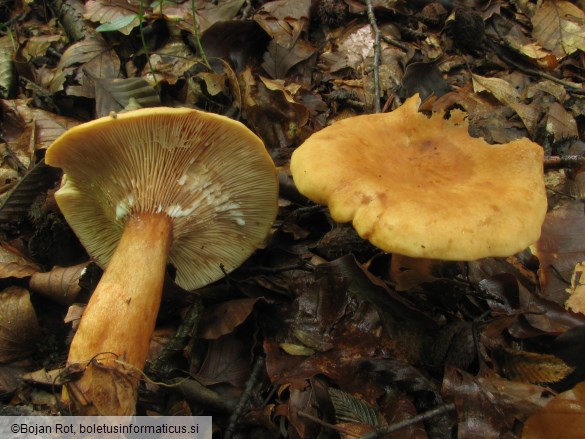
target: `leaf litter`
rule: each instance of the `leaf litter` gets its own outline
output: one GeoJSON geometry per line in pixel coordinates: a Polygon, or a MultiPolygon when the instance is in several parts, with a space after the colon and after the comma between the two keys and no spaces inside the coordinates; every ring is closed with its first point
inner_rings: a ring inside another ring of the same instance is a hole
{"type": "Polygon", "coordinates": [[[184,296],[168,281],[152,346],[150,364],[137,407],[137,413],[213,414],[215,427],[226,437],[460,437],[578,437],[585,427],[583,265],[585,261],[581,164],[547,171],[549,210],[540,240],[519,255],[468,262],[423,261],[385,254],[360,238],[351,227],[334,223],[325,208],[313,205],[295,190],[288,168],[291,152],[308,137],[338,119],[394,109],[408,97],[420,93],[425,111],[466,113],[471,134],[492,143],[504,143],[525,136],[540,144],[548,156],[583,156],[582,134],[585,111],[582,58],[585,47],[584,10],[571,2],[432,2],[327,0],[295,2],[278,1],[93,2],[8,2],[13,8],[0,7],[2,53],[0,73],[2,154],[0,302],[0,406],[56,414],[62,378],[74,379],[75,371],[63,370],[72,326],[100,276],[58,211],[52,197],[59,175],[41,171],[44,151],[59,134],[78,123],[115,112],[155,105],[196,107],[241,120],[263,139],[280,172],[281,194],[279,216],[264,247],[227,278],[184,296]],[[378,46],[372,28],[374,23],[382,34],[378,46]],[[71,317],[63,322],[73,300],[71,317]]]}

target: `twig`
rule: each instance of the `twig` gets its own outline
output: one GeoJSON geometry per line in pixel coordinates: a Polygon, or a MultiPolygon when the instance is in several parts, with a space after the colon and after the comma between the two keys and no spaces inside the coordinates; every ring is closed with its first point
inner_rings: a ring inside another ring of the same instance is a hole
{"type": "Polygon", "coordinates": [[[94,39],[102,39],[102,36],[97,32],[95,30],[83,16],[84,12],[84,4],[79,0],[71,0],[67,1],[63,0],[56,0],[50,3],[54,15],[59,21],[72,41],[77,42],[89,36],[94,39]]]}
{"type": "MultiPolygon", "coordinates": [[[[568,82],[543,72],[521,65],[505,54],[503,52],[497,45],[488,38],[486,40],[499,58],[513,67],[527,74],[543,78],[559,84],[579,94],[585,93],[585,89],[579,84],[568,82]]],[[[508,47],[509,49],[514,50],[502,35],[497,26],[493,25],[492,28],[498,37],[503,43],[504,47],[508,47]]]]}
{"type": "Polygon", "coordinates": [[[409,47],[387,36],[383,35],[381,35],[382,40],[387,43],[403,50],[407,52],[409,51],[409,47]]]}
{"type": "Polygon", "coordinates": [[[228,425],[225,432],[224,439],[231,439],[236,427],[237,423],[248,403],[251,397],[252,390],[258,380],[261,371],[264,365],[264,357],[259,355],[255,362],[248,380],[247,380],[245,388],[241,395],[237,405],[235,409],[230,417],[228,425]]]}
{"type": "Polygon", "coordinates": [[[380,86],[379,71],[381,55],[381,33],[377,24],[374,12],[372,0],[366,0],[367,8],[367,14],[371,29],[374,35],[374,63],[373,67],[374,79],[374,92],[375,96],[374,109],[375,113],[381,113],[381,91],[380,86]]]}
{"type": "Polygon", "coordinates": [[[183,379],[175,379],[170,382],[171,385],[178,384],[178,388],[189,402],[194,402],[204,407],[223,412],[224,413],[229,413],[233,411],[237,405],[235,398],[228,398],[204,386],[193,378],[186,381],[183,379]]]}
{"type": "Polygon", "coordinates": [[[203,305],[200,298],[197,297],[174,336],[170,340],[161,353],[148,367],[147,373],[151,373],[161,378],[166,378],[169,374],[167,370],[169,361],[178,353],[183,351],[189,340],[197,331],[203,309],[203,305]]]}
{"type": "Polygon", "coordinates": [[[455,410],[455,404],[449,403],[415,416],[409,419],[386,426],[388,427],[381,428],[360,437],[359,439],[375,439],[396,431],[403,429],[419,422],[424,421],[439,415],[455,410]]]}
{"type": "Polygon", "coordinates": [[[209,70],[214,71],[210,64],[207,58],[202,45],[200,37],[198,24],[196,11],[195,4],[195,0],[191,0],[194,36],[195,42],[203,63],[209,70]]]}
{"type": "Polygon", "coordinates": [[[322,426],[335,431],[346,434],[347,436],[350,432],[347,429],[328,423],[314,416],[302,411],[298,411],[297,414],[300,417],[308,419],[322,426]]]}
{"type": "Polygon", "coordinates": [[[141,39],[142,47],[144,51],[150,71],[153,76],[154,86],[158,91],[158,86],[155,71],[151,61],[149,51],[147,46],[144,32],[143,21],[144,17],[143,12],[143,0],[139,0],[139,12],[138,16],[139,24],[139,32],[141,39]]]}
{"type": "Polygon", "coordinates": [[[565,155],[561,156],[545,156],[544,161],[544,168],[547,169],[572,168],[577,168],[585,165],[585,157],[578,155],[565,155]]]}

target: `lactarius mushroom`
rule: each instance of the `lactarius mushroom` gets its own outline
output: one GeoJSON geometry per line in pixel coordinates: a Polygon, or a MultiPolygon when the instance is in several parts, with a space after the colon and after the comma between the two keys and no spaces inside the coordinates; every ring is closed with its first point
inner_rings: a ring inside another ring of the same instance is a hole
{"type": "Polygon", "coordinates": [[[359,235],[385,251],[412,257],[451,260],[473,260],[490,256],[507,256],[517,253],[536,241],[539,237],[547,206],[543,172],[543,149],[526,138],[502,145],[490,145],[482,139],[469,137],[467,124],[460,113],[447,120],[439,113],[428,118],[419,112],[420,99],[415,95],[393,112],[352,117],[338,122],[312,135],[291,156],[291,173],[300,192],[317,203],[328,205],[332,218],[339,222],[352,222],[359,235]]]}
{"type": "Polygon", "coordinates": [[[148,349],[161,299],[162,289],[167,263],[172,264],[176,271],[176,284],[190,291],[216,280],[237,267],[258,248],[266,237],[277,212],[278,185],[275,167],[261,140],[240,123],[224,117],[191,109],[151,108],[103,118],[72,128],[54,142],[46,152],[46,163],[64,169],[66,182],[56,194],[56,200],[66,219],[92,257],[102,266],[107,267],[85,310],[70,349],[68,365],[78,364],[86,368],[82,378],[68,384],[64,392],[64,400],[73,402],[77,411],[87,414],[126,415],[134,412],[138,381],[147,357],[148,349]]]}

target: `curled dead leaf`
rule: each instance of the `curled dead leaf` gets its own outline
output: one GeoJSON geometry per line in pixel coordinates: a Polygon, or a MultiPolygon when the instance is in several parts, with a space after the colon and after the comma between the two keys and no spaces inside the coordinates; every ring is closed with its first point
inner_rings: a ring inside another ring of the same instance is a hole
{"type": "Polygon", "coordinates": [[[572,389],[562,393],[552,400],[542,409],[529,418],[525,423],[522,438],[525,439],[547,439],[551,438],[578,439],[582,438],[585,430],[585,382],[581,382],[572,389]]]}
{"type": "Polygon", "coordinates": [[[0,292],[0,363],[10,363],[30,356],[36,349],[36,344],[39,340],[41,336],[41,332],[35,312],[30,301],[30,294],[26,289],[18,287],[10,287],[0,292]]]}
{"type": "Polygon", "coordinates": [[[71,267],[54,267],[50,272],[42,273],[36,273],[32,275],[29,285],[31,289],[60,303],[65,305],[69,305],[74,302],[81,289],[79,282],[80,278],[83,274],[87,266],[87,262],[71,267]]]}

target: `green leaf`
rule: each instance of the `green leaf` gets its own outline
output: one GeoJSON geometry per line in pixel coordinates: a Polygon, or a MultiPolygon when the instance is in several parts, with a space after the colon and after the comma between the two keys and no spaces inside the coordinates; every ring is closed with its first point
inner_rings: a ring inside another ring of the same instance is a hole
{"type": "Polygon", "coordinates": [[[133,15],[119,16],[108,22],[103,24],[96,28],[96,31],[100,32],[104,32],[119,31],[130,25],[134,21],[138,19],[138,14],[133,15]]]}

